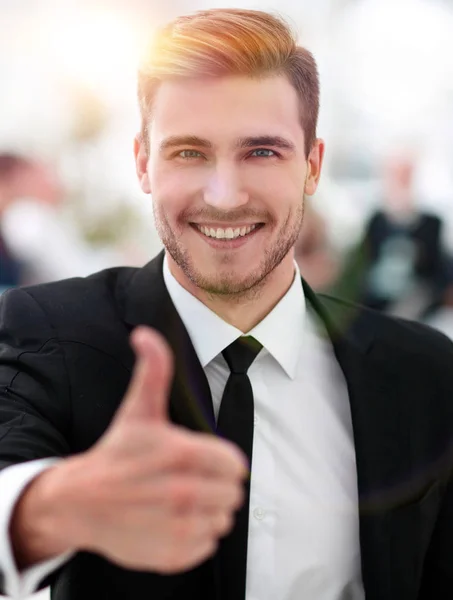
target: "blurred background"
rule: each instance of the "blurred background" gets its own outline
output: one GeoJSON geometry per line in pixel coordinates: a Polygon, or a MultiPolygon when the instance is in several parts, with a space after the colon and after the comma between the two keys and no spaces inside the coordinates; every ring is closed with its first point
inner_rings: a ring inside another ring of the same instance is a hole
{"type": "Polygon", "coordinates": [[[131,142],[139,126],[135,79],[138,60],[145,41],[154,28],[179,14],[198,9],[225,5],[277,11],[292,21],[300,34],[300,42],[314,52],[320,70],[322,95],[319,134],[327,143],[325,167],[319,191],[310,201],[296,255],[304,276],[315,289],[328,291],[390,313],[428,322],[453,337],[453,0],[280,0],[273,2],[178,0],[0,0],[0,293],[9,287],[87,274],[112,265],[142,265],[160,249],[149,199],[141,193],[135,175],[131,142]]]}

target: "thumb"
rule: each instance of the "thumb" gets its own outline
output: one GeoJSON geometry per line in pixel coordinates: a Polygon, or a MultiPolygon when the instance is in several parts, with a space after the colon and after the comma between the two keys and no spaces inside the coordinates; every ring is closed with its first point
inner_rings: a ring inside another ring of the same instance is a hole
{"type": "Polygon", "coordinates": [[[131,343],[137,357],[133,375],[127,393],[119,411],[119,420],[143,420],[162,421],[167,419],[168,396],[172,372],[172,360],[171,351],[167,343],[162,336],[155,331],[147,327],[142,326],[135,329],[131,336],[131,343]]]}

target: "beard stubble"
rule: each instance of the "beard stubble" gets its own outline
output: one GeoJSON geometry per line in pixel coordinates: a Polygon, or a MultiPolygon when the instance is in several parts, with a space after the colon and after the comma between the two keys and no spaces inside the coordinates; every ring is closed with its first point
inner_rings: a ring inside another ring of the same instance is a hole
{"type": "MultiPolygon", "coordinates": [[[[271,247],[265,249],[263,258],[258,266],[245,277],[239,279],[234,269],[223,271],[220,276],[212,276],[205,274],[197,267],[188,250],[180,242],[178,236],[171,227],[164,212],[153,207],[155,223],[158,234],[166,250],[174,261],[191,283],[211,296],[220,296],[240,300],[245,298],[254,299],[258,296],[275,269],[280,264],[297,241],[303,221],[304,211],[304,199],[296,208],[295,214],[290,213],[276,235],[276,240],[271,247]]],[[[230,261],[230,257],[226,254],[221,259],[225,267],[230,261]]],[[[223,216],[224,222],[233,222],[234,218],[229,221],[223,216]]],[[[186,225],[191,219],[183,219],[186,225]]],[[[211,216],[208,220],[219,220],[211,216]]]]}

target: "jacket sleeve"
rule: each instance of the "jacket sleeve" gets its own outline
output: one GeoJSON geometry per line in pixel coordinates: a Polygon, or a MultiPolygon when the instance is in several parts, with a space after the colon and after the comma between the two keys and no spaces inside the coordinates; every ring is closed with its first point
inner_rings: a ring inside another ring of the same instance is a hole
{"type": "MultiPolygon", "coordinates": [[[[0,472],[11,466],[39,459],[63,457],[70,453],[70,439],[71,417],[70,390],[63,351],[60,346],[58,333],[41,307],[26,289],[17,289],[5,292],[0,299],[0,472]]],[[[0,583],[5,581],[5,574],[0,570],[0,583]]],[[[47,579],[41,586],[50,584],[47,579]]]]}

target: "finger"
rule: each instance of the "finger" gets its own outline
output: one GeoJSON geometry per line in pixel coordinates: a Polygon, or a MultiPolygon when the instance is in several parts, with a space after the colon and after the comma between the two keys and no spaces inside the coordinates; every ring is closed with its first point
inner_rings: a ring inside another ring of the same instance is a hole
{"type": "Polygon", "coordinates": [[[191,559],[188,568],[193,567],[203,562],[215,554],[217,550],[218,546],[218,541],[215,539],[207,539],[202,542],[195,547],[191,554],[191,559]]]}
{"type": "Polygon", "coordinates": [[[163,421],[168,419],[168,396],[172,372],[172,360],[170,348],[162,336],[152,329],[143,326],[136,329],[131,336],[131,343],[137,357],[129,389],[118,413],[118,419],[125,419],[163,421]]]}
{"type": "Polygon", "coordinates": [[[203,536],[200,540],[195,543],[187,544],[178,544],[178,550],[175,555],[165,561],[158,569],[160,573],[168,575],[178,573],[182,570],[188,570],[194,568],[216,553],[218,546],[218,542],[216,538],[203,536]]]}
{"type": "Polygon", "coordinates": [[[171,536],[177,543],[181,551],[191,547],[195,547],[207,540],[216,540],[231,530],[235,518],[224,511],[211,511],[202,513],[196,512],[173,519],[169,530],[171,536]]]}
{"type": "Polygon", "coordinates": [[[217,510],[228,511],[237,510],[242,504],[244,500],[244,492],[242,483],[226,483],[222,480],[208,479],[204,477],[189,475],[167,475],[151,482],[149,488],[144,488],[143,499],[151,507],[155,505],[162,506],[170,511],[180,513],[184,512],[217,510]]]}
{"type": "Polygon", "coordinates": [[[191,473],[198,473],[231,480],[243,479],[249,475],[248,460],[244,453],[236,446],[230,442],[221,440],[210,434],[183,431],[177,433],[174,440],[160,458],[162,470],[171,469],[191,473]]]}

